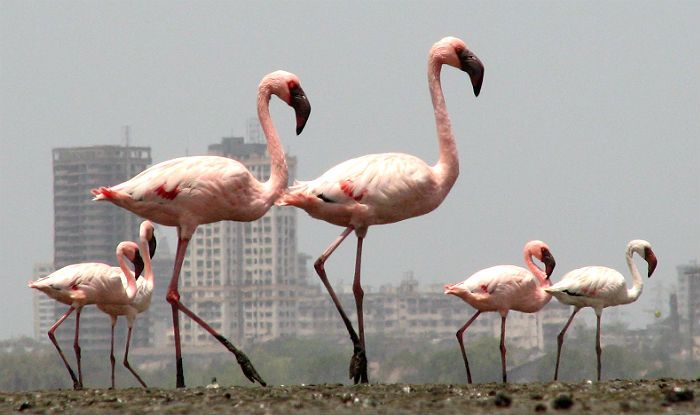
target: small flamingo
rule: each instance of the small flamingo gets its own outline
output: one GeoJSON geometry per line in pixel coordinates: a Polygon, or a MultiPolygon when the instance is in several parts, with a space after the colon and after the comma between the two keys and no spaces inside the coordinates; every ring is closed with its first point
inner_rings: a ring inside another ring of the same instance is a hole
{"type": "Polygon", "coordinates": [[[262,386],[266,385],[251,363],[247,356],[181,302],[178,287],[179,276],[189,241],[199,225],[225,220],[244,221],[253,221],[263,216],[283,192],[288,185],[288,171],[283,149],[270,116],[269,107],[270,98],[274,94],[295,110],[297,135],[302,132],[310,113],[310,105],[297,76],[286,71],[276,71],[264,76],[258,88],[257,107],[260,123],[267,140],[267,147],[271,162],[271,174],[268,181],[261,183],[239,162],[226,157],[210,156],[183,157],[163,162],[149,168],[126,182],[114,186],[93,189],[94,200],[111,202],[153,222],[177,228],[178,243],[174,267],[166,298],[171,305],[176,358],[176,387],[185,387],[182,359],[178,311],[182,311],[213,336],[234,354],[246,377],[252,382],[258,381],[262,386]]]}
{"type": "Polygon", "coordinates": [[[457,150],[441,87],[440,76],[442,65],[446,64],[467,72],[472,82],[474,94],[478,96],[483,81],[484,67],[480,60],[470,51],[462,40],[452,37],[446,37],[433,45],[429,53],[428,70],[428,81],[436,121],[439,149],[439,159],[436,165],[431,167],[419,158],[403,153],[372,154],[349,160],[335,166],[315,180],[295,183],[279,201],[278,205],[292,205],[305,210],[310,216],[346,228],[341,234],[318,258],[314,266],[342,318],[350,336],[354,349],[349,372],[355,383],[368,383],[363,317],[363,294],[360,273],[362,244],[369,226],[392,223],[431,212],[441,204],[455,182],[459,171],[457,150]],[[358,315],[359,338],[328,280],[324,266],[326,260],[354,229],[357,239],[357,247],[353,290],[358,315]]]}
{"type": "Polygon", "coordinates": [[[573,312],[557,338],[558,346],[554,380],[558,380],[558,375],[561,351],[565,334],[576,314],[584,307],[593,307],[597,318],[596,339],[597,367],[597,381],[601,380],[601,350],[600,339],[601,317],[603,309],[607,307],[631,303],[637,300],[642,291],[643,282],[639,272],[633,260],[633,254],[636,253],[648,263],[647,277],[651,277],[657,265],[657,260],[649,242],[642,240],[633,240],[628,243],[626,251],[626,261],[632,275],[633,285],[631,289],[627,289],[624,277],[616,270],[601,266],[589,266],[573,270],[564,275],[560,281],[545,290],[562,303],[575,306],[573,312]]]}
{"type": "Polygon", "coordinates": [[[79,325],[82,308],[86,305],[99,303],[128,304],[135,298],[137,291],[135,279],[142,272],[144,264],[136,244],[125,240],[117,246],[116,251],[119,267],[114,267],[101,263],[80,263],[66,266],[39,280],[30,282],[29,287],[34,288],[43,292],[50,297],[71,307],[48,331],[48,336],[54,345],[63,361],[73,381],[73,387],[77,390],[83,387],[81,364],[81,350],[79,344],[79,325]],[[53,332],[76,310],[76,322],[74,342],[74,349],[76,356],[78,372],[77,378],[56,340],[53,332]],[[133,274],[126,263],[125,258],[132,262],[135,268],[133,274]]]}
{"type": "Polygon", "coordinates": [[[551,285],[549,278],[555,267],[555,261],[547,245],[541,241],[535,240],[527,243],[524,248],[524,258],[529,270],[518,266],[510,265],[495,266],[478,271],[463,282],[444,286],[446,294],[452,294],[459,297],[478,310],[455,335],[459,343],[467,374],[468,383],[473,383],[463,341],[464,332],[482,312],[497,311],[501,316],[501,330],[500,345],[503,383],[507,382],[506,367],[505,328],[508,311],[513,310],[528,313],[533,313],[538,311],[550,301],[551,296],[544,290],[551,285]],[[533,256],[545,265],[545,271],[541,270],[532,260],[533,256]]]}
{"type": "Polygon", "coordinates": [[[97,308],[109,315],[111,319],[111,347],[110,351],[111,373],[111,388],[115,389],[115,368],[114,345],[114,331],[118,316],[122,315],[126,316],[128,331],[124,356],[123,364],[134,376],[143,387],[148,387],[145,383],[129,364],[128,359],[129,348],[133,327],[137,314],[144,312],[149,308],[154,287],[154,277],[151,264],[151,259],[155,253],[157,244],[152,223],[148,221],[143,221],[140,227],[140,251],[149,252],[149,255],[144,256],[143,278],[136,278],[137,294],[131,303],[127,305],[107,304],[98,303],[97,308]]]}

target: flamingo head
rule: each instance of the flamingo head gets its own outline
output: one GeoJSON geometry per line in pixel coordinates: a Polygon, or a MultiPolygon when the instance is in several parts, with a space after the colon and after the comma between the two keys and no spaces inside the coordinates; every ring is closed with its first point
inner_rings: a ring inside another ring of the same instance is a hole
{"type": "Polygon", "coordinates": [[[648,241],[642,240],[633,240],[628,243],[627,253],[628,251],[628,256],[630,256],[635,252],[643,258],[647,262],[648,266],[648,277],[651,277],[654,271],[657,266],[657,259],[652,249],[651,245],[648,241]]]}
{"type": "Polygon", "coordinates": [[[527,243],[525,247],[525,251],[526,255],[532,255],[540,261],[545,265],[545,270],[546,278],[549,279],[556,265],[556,262],[547,244],[538,240],[534,240],[527,243]]]}
{"type": "Polygon", "coordinates": [[[303,130],[311,112],[311,107],[307,97],[301,86],[300,80],[295,74],[282,70],[278,70],[265,76],[261,82],[260,87],[269,84],[272,92],[294,109],[296,117],[296,134],[299,135],[303,130]]]}
{"type": "Polygon", "coordinates": [[[144,263],[142,258],[137,244],[133,242],[129,241],[125,241],[120,243],[117,247],[117,255],[124,255],[134,266],[134,278],[138,278],[143,271],[144,267],[144,263]]]}
{"type": "Polygon", "coordinates": [[[154,232],[154,227],[151,222],[146,220],[147,221],[143,221],[140,227],[140,239],[148,241],[149,251],[149,255],[152,259],[156,251],[157,243],[156,238],[154,232]]]}
{"type": "Polygon", "coordinates": [[[444,63],[450,65],[467,73],[470,77],[475,96],[479,96],[484,76],[484,65],[474,53],[470,51],[464,41],[455,37],[445,37],[433,45],[431,49],[431,57],[435,57],[444,63]]]}

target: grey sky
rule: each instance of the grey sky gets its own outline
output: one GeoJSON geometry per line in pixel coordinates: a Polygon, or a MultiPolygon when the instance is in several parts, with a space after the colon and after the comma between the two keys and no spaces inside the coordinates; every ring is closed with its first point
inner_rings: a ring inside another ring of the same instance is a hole
{"type": "MultiPolygon", "coordinates": [[[[364,247],[364,284],[395,282],[409,269],[423,282],[455,282],[486,266],[505,263],[522,264],[521,249],[528,239],[545,239],[557,260],[554,281],[566,271],[584,265],[608,265],[627,274],[623,253],[628,239],[649,239],[659,259],[659,267],[638,303],[622,311],[631,320],[650,318],[646,310],[665,300],[676,281],[676,267],[700,255],[700,2],[387,2],[60,1],[0,1],[0,186],[2,190],[0,248],[4,297],[0,304],[0,338],[32,334],[31,292],[26,286],[34,262],[52,260],[53,225],[51,148],[121,143],[122,125],[132,126],[132,145],[151,145],[155,162],[187,154],[204,154],[207,145],[230,133],[243,134],[246,118],[255,115],[256,86],[264,74],[280,68],[298,74],[314,110],[302,136],[294,136],[292,111],[276,100],[271,111],[286,149],[299,157],[299,177],[311,179],[342,160],[362,154],[389,151],[410,152],[432,163],[437,159],[436,135],[426,80],[426,54],[432,43],[449,34],[464,39],[487,67],[480,98],[474,98],[467,75],[448,67],[443,72],[443,86],[460,153],[460,177],[443,205],[431,214],[392,225],[371,228],[364,247]]],[[[316,257],[342,229],[310,218],[300,211],[299,249],[316,257]]],[[[351,281],[355,240],[350,238],[327,264],[330,279],[351,281]]]]}

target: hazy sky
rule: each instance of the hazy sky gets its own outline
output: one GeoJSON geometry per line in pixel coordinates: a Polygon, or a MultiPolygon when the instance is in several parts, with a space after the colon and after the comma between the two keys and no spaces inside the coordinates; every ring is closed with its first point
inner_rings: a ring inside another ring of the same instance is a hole
{"type": "MultiPolygon", "coordinates": [[[[122,143],[122,125],[132,126],[132,144],[151,146],[154,162],[189,154],[202,154],[223,136],[244,133],[245,119],[255,115],[256,87],[264,74],[282,68],[298,75],[314,109],[303,135],[295,137],[292,110],[276,99],[271,110],[286,149],[299,157],[299,177],[312,178],[341,161],[361,154],[390,151],[410,152],[433,164],[437,158],[436,134],[426,78],[427,51],[434,42],[449,34],[464,39],[486,66],[481,96],[475,99],[467,75],[451,68],[443,69],[443,86],[460,154],[460,177],[442,206],[428,215],[391,225],[371,228],[365,243],[363,263],[365,285],[397,282],[408,269],[424,282],[456,282],[484,267],[505,263],[522,264],[522,247],[529,238],[547,241],[556,259],[555,282],[567,270],[586,265],[608,265],[628,274],[623,253],[629,239],[642,238],[651,241],[660,263],[639,302],[622,311],[630,320],[651,318],[647,311],[664,302],[676,283],[676,267],[700,256],[700,2],[493,2],[303,1],[299,2],[177,1],[0,1],[0,185],[2,189],[0,247],[4,296],[0,304],[0,338],[32,334],[31,292],[26,286],[34,262],[52,260],[53,211],[51,148],[122,143]]],[[[299,213],[299,249],[316,257],[342,230],[299,213]]],[[[355,243],[353,237],[326,263],[331,280],[351,281],[355,243]]]]}

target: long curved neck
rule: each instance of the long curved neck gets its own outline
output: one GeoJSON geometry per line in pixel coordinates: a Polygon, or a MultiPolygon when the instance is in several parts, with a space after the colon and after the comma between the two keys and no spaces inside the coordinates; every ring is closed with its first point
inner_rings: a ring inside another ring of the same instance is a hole
{"type": "Polygon", "coordinates": [[[154,284],[154,276],[151,262],[151,258],[149,254],[149,248],[147,240],[144,238],[140,238],[140,251],[146,253],[142,257],[144,263],[143,276],[149,289],[152,289],[154,284]]]}
{"type": "Polygon", "coordinates": [[[129,300],[133,300],[135,296],[137,291],[136,286],[135,277],[131,270],[126,263],[125,256],[123,252],[117,252],[117,259],[121,270],[126,281],[126,293],[129,300]]]}
{"type": "Polygon", "coordinates": [[[442,62],[437,59],[435,55],[431,55],[428,64],[428,80],[430,93],[433,105],[436,125],[439,149],[439,159],[437,163],[434,167],[440,186],[446,195],[454,184],[459,174],[459,165],[457,148],[453,133],[442,90],[440,77],[441,73],[442,62]]]}
{"type": "Polygon", "coordinates": [[[545,272],[535,264],[529,251],[524,251],[524,258],[525,262],[529,269],[537,279],[541,288],[545,288],[551,286],[551,280],[547,278],[547,276],[545,272]]]}
{"type": "Polygon", "coordinates": [[[284,153],[278,135],[271,118],[269,110],[269,104],[271,96],[271,90],[270,85],[262,84],[259,89],[257,103],[258,116],[261,124],[262,129],[267,141],[267,150],[269,154],[271,165],[271,171],[269,179],[263,184],[265,200],[271,204],[282,194],[288,183],[288,170],[284,153]]]}
{"type": "Polygon", "coordinates": [[[629,302],[633,302],[641,295],[643,287],[643,280],[635,263],[633,259],[633,251],[628,251],[626,257],[627,263],[630,271],[632,275],[633,283],[632,288],[628,289],[627,294],[629,302]]]}

